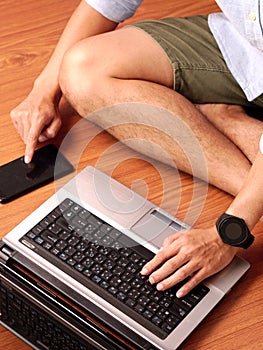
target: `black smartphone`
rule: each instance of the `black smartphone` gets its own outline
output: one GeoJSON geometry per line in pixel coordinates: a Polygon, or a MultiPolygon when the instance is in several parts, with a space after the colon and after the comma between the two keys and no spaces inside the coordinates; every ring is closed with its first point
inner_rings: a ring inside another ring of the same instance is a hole
{"type": "Polygon", "coordinates": [[[52,143],[35,151],[32,161],[27,165],[24,161],[24,157],[18,158],[4,165],[0,166],[0,203],[6,203],[27,193],[48,183],[68,174],[74,170],[74,168],[70,162],[66,158],[52,143]]]}

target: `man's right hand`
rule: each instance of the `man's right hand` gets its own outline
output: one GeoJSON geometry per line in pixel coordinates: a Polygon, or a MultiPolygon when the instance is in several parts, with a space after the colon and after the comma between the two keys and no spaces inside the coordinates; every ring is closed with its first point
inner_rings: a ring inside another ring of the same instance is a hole
{"type": "Polygon", "coordinates": [[[62,124],[60,115],[58,109],[58,102],[54,102],[51,98],[41,96],[38,94],[32,91],[27,98],[11,111],[10,115],[13,123],[18,133],[21,137],[26,145],[25,154],[25,162],[28,163],[32,160],[33,155],[38,142],[43,142],[53,138],[56,136],[62,124]]]}
{"type": "Polygon", "coordinates": [[[92,7],[84,0],[82,0],[72,15],[66,26],[52,55],[46,66],[35,81],[33,89],[27,98],[11,111],[11,118],[16,129],[26,145],[25,156],[25,162],[30,162],[33,156],[37,143],[42,142],[55,137],[61,126],[61,119],[58,109],[58,104],[62,94],[59,87],[58,78],[62,60],[65,54],[73,45],[86,38],[96,35],[114,30],[119,24],[108,19],[92,7]]]}

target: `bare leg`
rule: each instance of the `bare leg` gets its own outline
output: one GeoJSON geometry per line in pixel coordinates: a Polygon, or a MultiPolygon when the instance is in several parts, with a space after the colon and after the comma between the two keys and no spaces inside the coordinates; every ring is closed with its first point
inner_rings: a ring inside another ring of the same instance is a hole
{"type": "MultiPolygon", "coordinates": [[[[109,131],[118,139],[131,138],[146,139],[158,144],[160,148],[168,152],[178,168],[193,175],[192,167],[184,150],[188,151],[194,159],[195,151],[191,139],[184,139],[185,144],[178,144],[177,139],[180,133],[178,129],[178,120],[187,124],[194,134],[202,149],[207,163],[208,179],[210,183],[234,195],[238,193],[249,171],[251,165],[247,158],[236,145],[234,140],[228,138],[216,127],[195,106],[182,96],[172,90],[173,78],[172,67],[162,49],[146,34],[135,28],[131,27],[84,40],[70,50],[64,59],[61,70],[60,79],[61,88],[65,96],[82,117],[88,117],[90,113],[106,106],[127,102],[139,102],[164,108],[172,112],[175,117],[167,120],[160,120],[149,115],[118,116],[120,124],[124,122],[124,118],[129,121],[129,127],[116,126],[109,131]],[[158,134],[158,130],[163,130],[164,125],[169,131],[169,137],[164,137],[164,133],[158,134]],[[146,124],[145,128],[137,126],[142,123],[146,124]]],[[[197,171],[195,166],[195,176],[206,179],[202,166],[197,171]]],[[[107,120],[98,117],[95,122],[104,127],[108,125],[107,120]]],[[[155,150],[153,156],[159,160],[163,161],[163,154],[155,150]]],[[[147,154],[151,153],[152,149],[140,148],[140,143],[136,149],[147,154]]],[[[248,140],[244,139],[244,149],[248,140]]]]}
{"type": "Polygon", "coordinates": [[[246,114],[245,110],[240,106],[235,105],[213,104],[205,104],[196,106],[211,122],[211,123],[234,143],[238,146],[241,151],[245,154],[251,163],[253,162],[258,151],[259,140],[263,132],[263,122],[259,120],[253,118],[246,114]]]}

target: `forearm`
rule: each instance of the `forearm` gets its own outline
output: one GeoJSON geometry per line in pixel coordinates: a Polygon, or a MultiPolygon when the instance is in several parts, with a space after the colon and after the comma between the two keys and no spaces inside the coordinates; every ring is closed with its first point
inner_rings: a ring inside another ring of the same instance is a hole
{"type": "Polygon", "coordinates": [[[235,216],[243,218],[246,222],[249,228],[252,229],[262,216],[263,214],[263,155],[259,151],[250,171],[248,178],[246,182],[241,190],[229,207],[226,212],[235,216]]]}
{"type": "Polygon", "coordinates": [[[45,90],[45,86],[53,98],[60,98],[60,90],[58,82],[59,69],[65,52],[69,49],[76,43],[81,40],[94,35],[113,30],[117,27],[117,23],[108,20],[88,5],[85,1],[81,1],[79,5],[74,12],[68,22],[52,55],[46,66],[35,82],[34,89],[38,89],[45,90]]]}

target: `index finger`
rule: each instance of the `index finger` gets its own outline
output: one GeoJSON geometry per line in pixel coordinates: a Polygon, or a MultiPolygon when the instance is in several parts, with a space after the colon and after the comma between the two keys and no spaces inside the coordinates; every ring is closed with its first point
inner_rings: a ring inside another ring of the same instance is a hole
{"type": "Polygon", "coordinates": [[[38,139],[44,127],[45,126],[41,123],[32,123],[31,127],[28,134],[26,141],[26,145],[25,154],[24,160],[26,164],[30,163],[33,157],[35,149],[37,145],[38,141],[38,139]]]}

